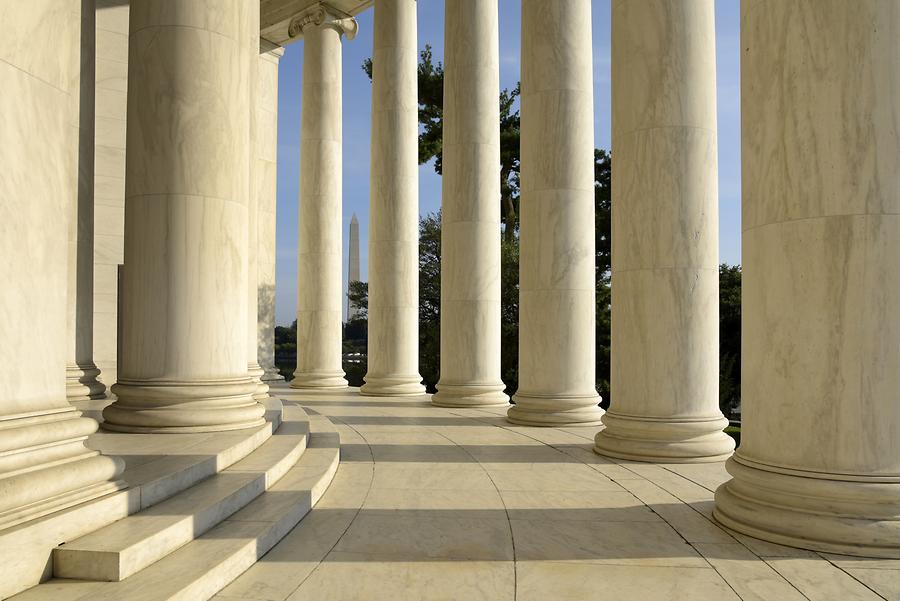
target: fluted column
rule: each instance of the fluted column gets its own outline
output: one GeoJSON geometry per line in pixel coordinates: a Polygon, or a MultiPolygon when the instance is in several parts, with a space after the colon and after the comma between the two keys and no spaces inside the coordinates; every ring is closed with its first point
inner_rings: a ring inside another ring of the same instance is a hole
{"type": "Polygon", "coordinates": [[[612,13],[613,165],[612,331],[611,382],[614,398],[602,421],[607,427],[596,435],[595,451],[608,456],[645,461],[721,461],[731,454],[735,443],[722,429],[729,424],[719,409],[718,178],[717,163],[714,0],[633,0],[614,4],[612,13]]]}
{"type": "Polygon", "coordinates": [[[85,439],[98,428],[96,421],[84,417],[67,402],[64,374],[67,360],[67,236],[78,136],[72,121],[72,108],[80,92],[77,81],[81,0],[57,0],[41,3],[14,3],[7,6],[0,26],[3,42],[0,47],[0,163],[3,167],[0,184],[0,273],[4,274],[4,292],[0,297],[0,510],[0,530],[107,494],[124,486],[115,481],[125,465],[121,460],[102,456],[85,446],[85,439]]]}
{"type": "Polygon", "coordinates": [[[260,166],[257,148],[260,127],[258,109],[261,100],[259,96],[260,50],[259,25],[259,10],[255,8],[251,11],[251,18],[246,31],[251,52],[248,56],[248,87],[250,103],[249,132],[249,170],[247,227],[248,231],[247,258],[247,318],[246,323],[248,374],[257,386],[253,397],[259,400],[263,400],[268,397],[268,384],[263,381],[264,369],[260,366],[258,354],[259,340],[259,300],[258,296],[260,267],[259,238],[260,203],[261,190],[259,186],[260,166]]]}
{"type": "Polygon", "coordinates": [[[513,423],[546,426],[599,424],[601,413],[595,381],[595,293],[594,192],[591,0],[522,0],[521,190],[520,215],[520,307],[519,388],[507,416],[513,423]]]}
{"type": "Polygon", "coordinates": [[[347,387],[342,366],[342,185],[341,179],[342,151],[342,89],[341,36],[354,37],[358,27],[355,20],[320,3],[297,17],[290,25],[291,36],[303,36],[304,52],[302,92],[300,182],[298,248],[297,367],[290,386],[311,391],[327,391],[347,387]]]}
{"type": "Polygon", "coordinates": [[[500,158],[498,0],[459,0],[445,3],[445,48],[442,163],[441,302],[441,364],[438,391],[432,398],[434,405],[451,407],[506,405],[510,402],[501,379],[500,212],[500,158]]]}
{"type": "Polygon", "coordinates": [[[256,149],[257,155],[257,188],[259,192],[258,219],[258,315],[257,320],[258,360],[264,371],[262,382],[280,381],[284,379],[274,364],[274,349],[276,262],[276,204],[278,77],[279,61],[285,50],[279,47],[260,54],[258,69],[258,89],[256,149]]]}
{"type": "Polygon", "coordinates": [[[372,93],[372,122],[369,248],[368,321],[368,369],[361,392],[367,395],[390,396],[409,396],[425,394],[418,368],[418,138],[416,0],[375,0],[372,93]]]}
{"type": "Polygon", "coordinates": [[[95,53],[95,0],[81,0],[81,26],[78,34],[79,50],[70,57],[74,64],[71,86],[73,97],[71,108],[72,125],[78,143],[69,147],[75,167],[71,172],[72,180],[69,187],[70,201],[68,212],[67,357],[66,374],[66,395],[70,402],[83,401],[104,397],[106,387],[96,379],[100,372],[93,360],[93,320],[94,292],[93,279],[94,243],[94,189],[95,53]]]}
{"type": "Polygon", "coordinates": [[[900,558],[900,253],[900,77],[900,6],[892,0],[763,0],[745,5],[741,16],[743,267],[742,298],[742,443],[726,467],[734,478],[717,489],[715,516],[720,523],[740,532],[778,543],[845,554],[900,558]]]}
{"type": "Polygon", "coordinates": [[[123,295],[122,361],[113,391],[119,399],[104,410],[106,429],[135,432],[188,432],[236,429],[262,425],[264,408],[252,398],[257,386],[247,374],[247,277],[250,126],[249,64],[255,51],[251,43],[258,5],[242,0],[169,0],[130,5],[129,68],[126,179],[125,260],[123,295]]]}

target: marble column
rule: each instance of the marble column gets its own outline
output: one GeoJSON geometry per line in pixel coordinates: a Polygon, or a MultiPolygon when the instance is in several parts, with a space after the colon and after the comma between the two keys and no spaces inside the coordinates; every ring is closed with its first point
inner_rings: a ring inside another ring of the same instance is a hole
{"type": "Polygon", "coordinates": [[[595,294],[594,189],[591,0],[522,0],[521,190],[520,213],[520,317],[519,388],[507,416],[512,423],[541,426],[598,425],[602,414],[595,382],[595,294]]]}
{"type": "Polygon", "coordinates": [[[249,120],[249,139],[250,143],[247,218],[248,241],[247,248],[247,316],[246,323],[248,374],[256,384],[255,399],[264,401],[268,396],[269,385],[261,380],[265,372],[260,365],[258,356],[259,338],[259,267],[260,261],[259,238],[260,202],[261,191],[259,186],[260,164],[257,147],[260,124],[258,109],[261,100],[259,95],[260,51],[259,24],[259,10],[255,8],[251,13],[251,18],[245,29],[251,53],[247,55],[248,66],[248,88],[250,101],[249,120]]]}
{"type": "Polygon", "coordinates": [[[371,173],[369,224],[368,345],[368,368],[361,394],[377,396],[414,396],[426,393],[418,369],[418,134],[416,0],[375,0],[372,94],[371,173]]]}
{"type": "Polygon", "coordinates": [[[85,446],[86,437],[97,429],[97,422],[84,416],[67,402],[65,372],[67,360],[67,264],[68,210],[71,205],[78,134],[70,116],[80,93],[78,82],[81,0],[55,0],[39,3],[11,3],[5,7],[0,38],[0,162],[0,267],[6,289],[0,297],[0,425],[0,530],[107,494],[125,486],[116,480],[125,465],[120,459],[103,456],[85,446]]]}
{"type": "Polygon", "coordinates": [[[262,382],[280,381],[284,379],[280,374],[274,363],[275,296],[276,274],[276,221],[278,70],[280,59],[285,49],[277,47],[260,54],[258,69],[257,131],[256,135],[258,207],[258,314],[257,318],[258,360],[264,371],[262,382]]]}
{"type": "Polygon", "coordinates": [[[302,92],[300,180],[298,246],[297,368],[290,386],[311,391],[333,391],[347,386],[342,367],[342,120],[342,87],[341,36],[355,37],[357,26],[356,20],[320,3],[294,19],[289,27],[293,38],[302,35],[304,44],[302,92]]]}
{"type": "Polygon", "coordinates": [[[744,5],[741,20],[743,290],[742,294],[742,443],[725,467],[734,478],[717,489],[714,517],[730,529],[777,543],[844,554],[900,558],[900,260],[900,37],[900,5],[891,0],[792,0],[764,0],[744,5]]]}
{"type": "Polygon", "coordinates": [[[69,147],[75,167],[71,172],[72,180],[69,188],[70,200],[68,211],[67,340],[66,395],[70,402],[104,398],[106,387],[96,379],[100,372],[93,360],[93,263],[94,257],[93,222],[95,91],[95,51],[96,45],[95,0],[81,0],[81,18],[79,38],[79,50],[69,58],[76,64],[71,70],[73,98],[71,106],[72,126],[78,143],[69,147]]]}
{"type": "Polygon", "coordinates": [[[501,377],[501,349],[500,160],[498,0],[459,0],[445,3],[444,94],[441,261],[441,327],[440,380],[432,400],[435,405],[452,407],[509,405],[501,377]]]}
{"type": "Polygon", "coordinates": [[[252,398],[258,386],[247,374],[247,304],[248,200],[250,185],[250,125],[249,64],[254,53],[249,32],[256,26],[258,5],[240,0],[220,0],[213,5],[203,0],[169,0],[152,3],[132,3],[130,13],[125,240],[125,264],[123,290],[122,360],[113,390],[118,399],[103,411],[105,429],[133,432],[190,432],[240,429],[263,424],[264,407],[252,398]]]}
{"type": "Polygon", "coordinates": [[[613,168],[612,328],[611,383],[615,398],[602,420],[606,427],[595,436],[595,451],[603,455],[640,461],[675,462],[722,461],[733,452],[734,440],[722,431],[728,423],[718,407],[719,368],[718,217],[714,0],[638,0],[615,3],[612,10],[613,168]]]}

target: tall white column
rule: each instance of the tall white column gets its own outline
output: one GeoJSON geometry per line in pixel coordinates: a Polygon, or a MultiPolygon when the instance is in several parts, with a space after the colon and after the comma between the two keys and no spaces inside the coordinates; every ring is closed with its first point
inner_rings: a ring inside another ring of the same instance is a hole
{"type": "Polygon", "coordinates": [[[259,283],[260,263],[259,240],[260,201],[261,191],[259,186],[260,164],[257,149],[260,126],[259,121],[258,107],[261,101],[259,96],[260,50],[259,25],[259,9],[253,9],[245,32],[251,52],[248,56],[248,87],[250,103],[249,116],[249,147],[248,212],[247,227],[248,233],[247,256],[247,313],[246,328],[248,374],[257,386],[254,396],[257,400],[263,400],[268,397],[269,385],[261,380],[265,372],[260,365],[258,356],[259,338],[259,283]]]}
{"type": "Polygon", "coordinates": [[[297,368],[290,386],[311,391],[327,391],[347,387],[342,366],[342,186],[341,178],[342,152],[342,90],[341,36],[354,37],[358,27],[355,20],[320,3],[294,19],[290,26],[291,36],[303,36],[304,50],[302,93],[300,183],[298,248],[297,368]]]}
{"type": "Polygon", "coordinates": [[[595,311],[594,170],[591,10],[590,0],[522,0],[521,191],[520,226],[520,308],[519,387],[507,417],[514,423],[543,426],[600,424],[601,411],[595,380],[595,311]]]}
{"type": "Polygon", "coordinates": [[[80,0],[81,6],[80,31],[78,35],[79,51],[69,58],[73,62],[71,87],[73,98],[71,105],[71,122],[77,142],[68,149],[73,155],[72,181],[69,188],[70,200],[68,211],[67,358],[66,373],[66,395],[70,402],[83,401],[104,397],[106,387],[96,379],[100,372],[93,360],[93,325],[94,197],[95,51],[96,47],[95,0],[80,0]]]}
{"type": "Polygon", "coordinates": [[[900,227],[900,6],[892,0],[762,0],[745,6],[741,16],[743,267],[742,298],[742,443],[726,467],[733,477],[716,492],[715,519],[733,530],[778,543],[845,554],[900,558],[900,227]]]}
{"type": "Polygon", "coordinates": [[[371,170],[368,269],[368,369],[361,392],[366,395],[389,396],[423,395],[425,391],[418,369],[418,154],[416,0],[375,0],[372,94],[371,170]]]}
{"type": "Polygon", "coordinates": [[[611,378],[613,403],[602,419],[606,427],[596,435],[595,451],[608,456],[645,461],[722,461],[733,452],[734,440],[722,431],[728,425],[719,408],[718,177],[717,166],[715,28],[713,0],[636,0],[615,3],[612,12],[613,168],[612,329],[611,378]]]}
{"type": "Polygon", "coordinates": [[[258,315],[257,320],[258,360],[264,371],[262,382],[280,381],[284,379],[274,365],[274,349],[276,262],[276,216],[278,77],[279,61],[284,52],[283,48],[277,47],[260,54],[258,69],[258,89],[256,150],[257,154],[257,188],[259,192],[258,207],[258,315]]]}
{"type": "Polygon", "coordinates": [[[239,429],[263,424],[264,407],[252,398],[257,386],[247,373],[247,304],[248,200],[250,184],[250,119],[249,64],[254,52],[250,32],[258,20],[256,4],[240,0],[170,0],[153,3],[132,3],[130,13],[126,193],[123,348],[117,384],[112,387],[118,399],[104,410],[104,429],[135,432],[188,432],[239,429]]]}
{"type": "Polygon", "coordinates": [[[98,428],[96,421],[84,417],[67,402],[64,374],[67,360],[67,214],[71,203],[78,138],[70,116],[80,90],[70,85],[77,80],[81,0],[56,0],[40,3],[11,3],[5,6],[0,29],[0,160],[0,273],[4,274],[5,291],[0,297],[0,428],[0,530],[109,493],[124,486],[114,481],[125,466],[121,460],[101,455],[85,446],[85,439],[98,428]]]}
{"type": "Polygon", "coordinates": [[[441,327],[440,380],[431,402],[440,407],[508,405],[501,376],[501,351],[500,158],[498,0],[460,0],[445,3],[442,208],[441,257],[441,327]]]}

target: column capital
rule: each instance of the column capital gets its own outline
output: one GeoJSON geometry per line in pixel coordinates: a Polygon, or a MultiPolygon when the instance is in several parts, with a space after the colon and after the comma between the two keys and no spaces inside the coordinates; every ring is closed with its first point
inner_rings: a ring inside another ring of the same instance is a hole
{"type": "Polygon", "coordinates": [[[301,36],[305,27],[312,25],[318,27],[332,27],[345,36],[348,41],[354,39],[359,29],[358,24],[355,18],[324,3],[318,3],[300,13],[291,20],[288,30],[288,34],[292,39],[301,36]]]}

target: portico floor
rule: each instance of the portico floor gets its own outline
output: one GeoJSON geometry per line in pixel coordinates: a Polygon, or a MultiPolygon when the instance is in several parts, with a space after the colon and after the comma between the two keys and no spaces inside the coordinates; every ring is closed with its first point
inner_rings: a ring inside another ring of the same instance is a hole
{"type": "Polygon", "coordinates": [[[503,418],[504,410],[440,409],[425,401],[361,397],[356,390],[334,396],[303,397],[285,388],[272,391],[281,397],[300,401],[308,412],[327,415],[341,431],[341,465],[328,491],[308,516],[261,560],[221,592],[215,599],[298,600],[450,599],[471,600],[708,600],[900,600],[900,561],[851,558],[783,547],[725,531],[712,521],[713,490],[728,477],[722,464],[662,465],[606,460],[590,450],[596,428],[533,428],[512,426],[503,418]]]}

